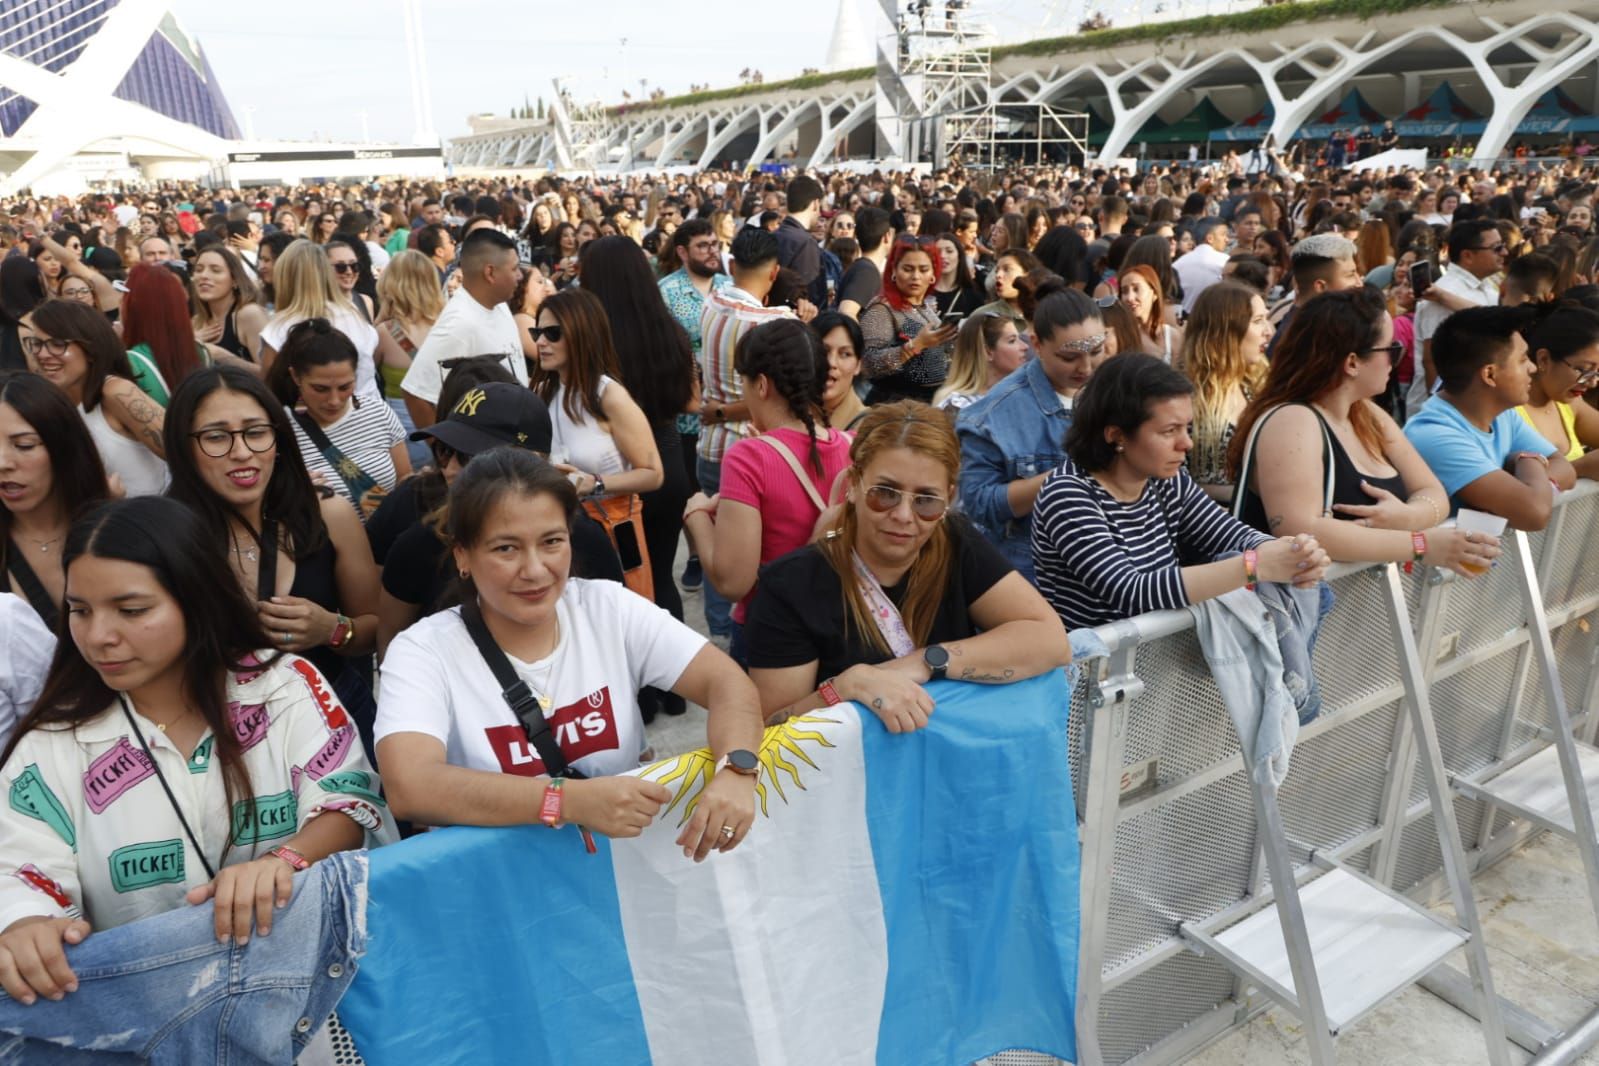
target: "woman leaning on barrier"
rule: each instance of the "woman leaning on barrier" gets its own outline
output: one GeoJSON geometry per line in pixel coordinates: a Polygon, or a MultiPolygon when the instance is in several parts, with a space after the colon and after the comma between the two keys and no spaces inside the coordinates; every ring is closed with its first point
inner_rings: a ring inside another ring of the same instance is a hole
{"type": "Polygon", "coordinates": [[[1273,539],[1243,525],[1215,503],[1189,475],[1184,462],[1192,446],[1193,384],[1157,357],[1134,353],[1106,361],[1077,397],[1076,413],[1066,439],[1067,460],[1045,481],[1034,510],[1032,547],[1040,589],[1069,629],[1095,626],[1155,610],[1184,607],[1263,580],[1309,586],[1321,579],[1330,561],[1311,535],[1273,539]],[[1241,554],[1210,562],[1225,553],[1241,554]]]}
{"type": "Polygon", "coordinates": [[[677,842],[697,859],[738,846],[754,824],[754,784],[761,733],[756,691],[730,658],[668,613],[615,581],[572,579],[572,525],[580,509],[577,491],[557,467],[519,448],[500,447],[475,456],[450,485],[445,531],[459,578],[460,606],[429,616],[397,635],[384,656],[377,734],[391,802],[401,817],[429,825],[577,824],[612,837],[638,836],[672,794],[661,784],[626,774],[639,766],[645,731],[636,695],[646,686],[667,689],[708,708],[707,735],[718,766],[677,842]]]}
{"type": "Polygon", "coordinates": [[[1377,289],[1362,288],[1320,295],[1301,308],[1277,348],[1267,381],[1241,417],[1230,447],[1228,467],[1239,487],[1233,513],[1254,528],[1276,534],[1313,534],[1334,559],[1347,562],[1423,562],[1469,576],[1485,572],[1500,552],[1496,537],[1443,526],[1450,506],[1442,485],[1390,415],[1374,401],[1384,395],[1402,346],[1394,342],[1393,322],[1377,289]]]}
{"type": "Polygon", "coordinates": [[[921,683],[943,677],[993,684],[1028,678],[1066,664],[1071,656],[1063,630],[1039,594],[972,525],[949,510],[959,476],[960,452],[947,416],[926,404],[906,401],[872,408],[857,429],[847,476],[847,498],[835,527],[816,543],[775,560],[762,573],[745,627],[751,673],[769,720],[777,720],[850,699],[872,709],[891,732],[909,732],[926,725],[934,703],[921,683]]]}

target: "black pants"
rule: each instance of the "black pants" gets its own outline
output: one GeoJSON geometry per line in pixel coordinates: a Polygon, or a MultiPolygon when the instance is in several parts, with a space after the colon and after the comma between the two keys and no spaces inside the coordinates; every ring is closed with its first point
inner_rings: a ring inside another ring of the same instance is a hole
{"type": "MultiPolygon", "coordinates": [[[[683,621],[683,606],[673,570],[678,541],[683,529],[682,510],[694,490],[681,462],[683,447],[674,420],[668,420],[651,428],[663,469],[663,483],[658,489],[642,494],[644,535],[652,570],[655,603],[679,621],[683,621]]],[[[646,688],[639,693],[640,705],[647,721],[653,717],[655,712],[663,710],[671,714],[681,713],[686,706],[682,697],[670,692],[646,688]]]]}

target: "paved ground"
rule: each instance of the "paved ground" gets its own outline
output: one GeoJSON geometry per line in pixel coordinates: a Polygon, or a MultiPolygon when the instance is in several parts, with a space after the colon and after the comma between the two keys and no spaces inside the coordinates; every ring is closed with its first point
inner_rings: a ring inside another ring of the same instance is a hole
{"type": "MultiPolygon", "coordinates": [[[[1573,1024],[1599,1003],[1599,926],[1589,905],[1575,848],[1561,838],[1549,834],[1477,878],[1474,884],[1498,994],[1561,1029],[1573,1024]]],[[[1337,1044],[1340,1066],[1472,1065],[1488,1061],[1476,1021],[1419,988],[1412,988],[1341,1035],[1337,1044]]],[[[1310,1063],[1295,1018],[1273,1010],[1189,1060],[1195,1066],[1297,1066],[1310,1063]]],[[[1532,1056],[1512,1046],[1512,1063],[1525,1063],[1532,1056]]],[[[1599,1066],[1599,1050],[1577,1060],[1587,1066],[1599,1066]]],[[[1464,956],[1458,953],[1450,961],[1464,971],[1464,956]]]]}

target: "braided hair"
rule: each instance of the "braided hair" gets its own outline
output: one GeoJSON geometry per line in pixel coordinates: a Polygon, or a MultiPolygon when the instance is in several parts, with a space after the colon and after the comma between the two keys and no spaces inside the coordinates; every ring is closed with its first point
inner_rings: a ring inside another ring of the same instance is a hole
{"type": "Polygon", "coordinates": [[[811,463],[818,476],[824,476],[824,469],[816,446],[817,422],[826,422],[823,406],[823,394],[828,373],[825,354],[813,331],[797,319],[782,319],[760,325],[740,338],[735,351],[735,370],[750,383],[763,374],[788,404],[794,416],[804,424],[810,441],[809,454],[811,463]]]}

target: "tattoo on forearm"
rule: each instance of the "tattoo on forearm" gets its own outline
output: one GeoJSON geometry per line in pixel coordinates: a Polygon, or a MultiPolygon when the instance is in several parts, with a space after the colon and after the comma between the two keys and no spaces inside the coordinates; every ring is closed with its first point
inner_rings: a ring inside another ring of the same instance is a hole
{"type": "Polygon", "coordinates": [[[145,397],[141,393],[127,401],[126,408],[130,418],[142,424],[148,424],[161,417],[161,408],[145,397]]]}
{"type": "Polygon", "coordinates": [[[1277,515],[1269,517],[1269,528],[1274,531],[1284,523],[1284,516],[1277,515]]]}
{"type": "Polygon", "coordinates": [[[1016,671],[1011,668],[1006,668],[1000,673],[980,672],[974,667],[968,667],[961,671],[958,679],[979,683],[1006,683],[1014,679],[1016,671]]]}

